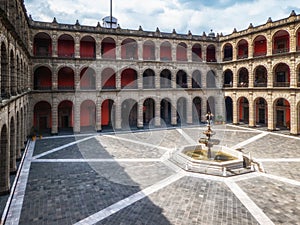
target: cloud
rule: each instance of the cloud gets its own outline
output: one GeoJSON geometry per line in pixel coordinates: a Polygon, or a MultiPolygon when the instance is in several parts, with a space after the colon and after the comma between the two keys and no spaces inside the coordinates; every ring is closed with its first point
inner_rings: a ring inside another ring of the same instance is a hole
{"type": "MultiPolygon", "coordinates": [[[[159,27],[161,31],[170,32],[175,28],[177,32],[186,34],[190,29],[193,34],[202,34],[203,31],[208,32],[212,29],[217,33],[230,34],[235,27],[239,30],[247,29],[251,22],[255,26],[263,24],[267,21],[268,17],[272,17],[273,21],[288,17],[292,9],[299,13],[300,9],[294,0],[283,0],[279,1],[275,0],[218,0],[214,1],[198,0],[153,0],[149,1],[133,0],[129,1],[113,0],[113,14],[117,19],[122,28],[137,29],[141,25],[144,30],[155,31],[156,27],[159,27]]],[[[95,0],[91,1],[81,0],[46,0],[42,2],[39,0],[25,0],[25,5],[30,15],[31,13],[34,20],[38,20],[52,22],[54,15],[60,23],[65,23],[74,24],[77,18],[82,25],[87,25],[96,26],[97,22],[103,20],[101,19],[109,14],[109,0],[95,0]]]]}

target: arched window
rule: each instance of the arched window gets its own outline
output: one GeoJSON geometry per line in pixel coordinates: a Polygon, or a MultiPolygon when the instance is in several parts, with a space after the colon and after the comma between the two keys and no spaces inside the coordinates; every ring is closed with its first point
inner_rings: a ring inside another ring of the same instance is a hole
{"type": "Polygon", "coordinates": [[[48,57],[52,55],[52,42],[51,37],[46,33],[43,32],[39,33],[34,36],[33,50],[34,52],[32,53],[36,56],[48,57]]]}
{"type": "Polygon", "coordinates": [[[63,34],[65,35],[61,35],[58,39],[58,55],[59,57],[72,58],[76,55],[73,54],[75,53],[74,44],[74,40],[72,36],[71,35],[63,34]]]}
{"type": "Polygon", "coordinates": [[[89,36],[84,36],[80,41],[80,57],[83,58],[95,58],[96,54],[96,46],[95,39],[93,37],[89,36]]]}

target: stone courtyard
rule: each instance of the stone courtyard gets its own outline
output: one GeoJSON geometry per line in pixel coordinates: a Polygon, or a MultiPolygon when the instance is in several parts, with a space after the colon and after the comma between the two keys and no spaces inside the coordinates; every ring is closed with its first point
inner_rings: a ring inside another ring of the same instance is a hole
{"type": "Polygon", "coordinates": [[[260,129],[253,129],[230,125],[216,125],[212,127],[217,134],[213,137],[221,140],[220,144],[235,149],[240,148],[245,154],[249,154],[258,161],[262,163],[265,173],[255,172],[229,177],[213,176],[195,173],[189,173],[181,169],[169,161],[170,154],[185,145],[195,144],[206,127],[186,127],[144,131],[101,133],[45,137],[30,143],[6,219],[6,224],[34,225],[89,224],[136,225],[195,225],[202,224],[206,225],[225,224],[241,225],[260,224],[264,225],[273,224],[300,224],[300,138],[286,135],[276,132],[270,132],[260,129]]]}

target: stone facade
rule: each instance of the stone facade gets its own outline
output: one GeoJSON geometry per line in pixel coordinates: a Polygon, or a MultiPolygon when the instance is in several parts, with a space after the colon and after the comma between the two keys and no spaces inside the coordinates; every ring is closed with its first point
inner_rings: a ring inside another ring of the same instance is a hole
{"type": "Polygon", "coordinates": [[[288,18],[273,22],[269,19],[266,24],[254,27],[250,24],[248,29],[225,36],[211,33],[207,35],[177,34],[175,30],[171,33],[160,32],[158,28],[153,32],[143,31],[141,27],[137,30],[129,30],[118,27],[114,29],[104,28],[100,26],[81,26],[77,20],[75,25],[58,23],[55,18],[51,23],[34,21],[26,15],[26,10],[23,1],[15,1],[1,0],[0,32],[1,50],[1,112],[0,116],[1,140],[1,174],[0,192],[4,193],[9,191],[9,173],[16,171],[16,160],[20,155],[27,136],[34,127],[35,132],[57,134],[66,130],[74,132],[83,132],[88,129],[99,131],[107,129],[119,130],[124,129],[172,126],[184,124],[198,124],[205,121],[205,113],[212,111],[217,122],[248,123],[251,127],[259,125],[267,126],[269,130],[282,129],[289,129],[291,134],[300,134],[299,62],[299,37],[300,17],[293,12],[288,18]]]}

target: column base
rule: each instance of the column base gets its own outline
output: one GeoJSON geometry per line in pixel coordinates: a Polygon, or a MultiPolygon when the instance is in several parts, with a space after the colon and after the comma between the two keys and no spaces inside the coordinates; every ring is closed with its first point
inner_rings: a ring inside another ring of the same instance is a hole
{"type": "Polygon", "coordinates": [[[57,133],[51,133],[51,136],[57,136],[59,134],[57,133]]]}

